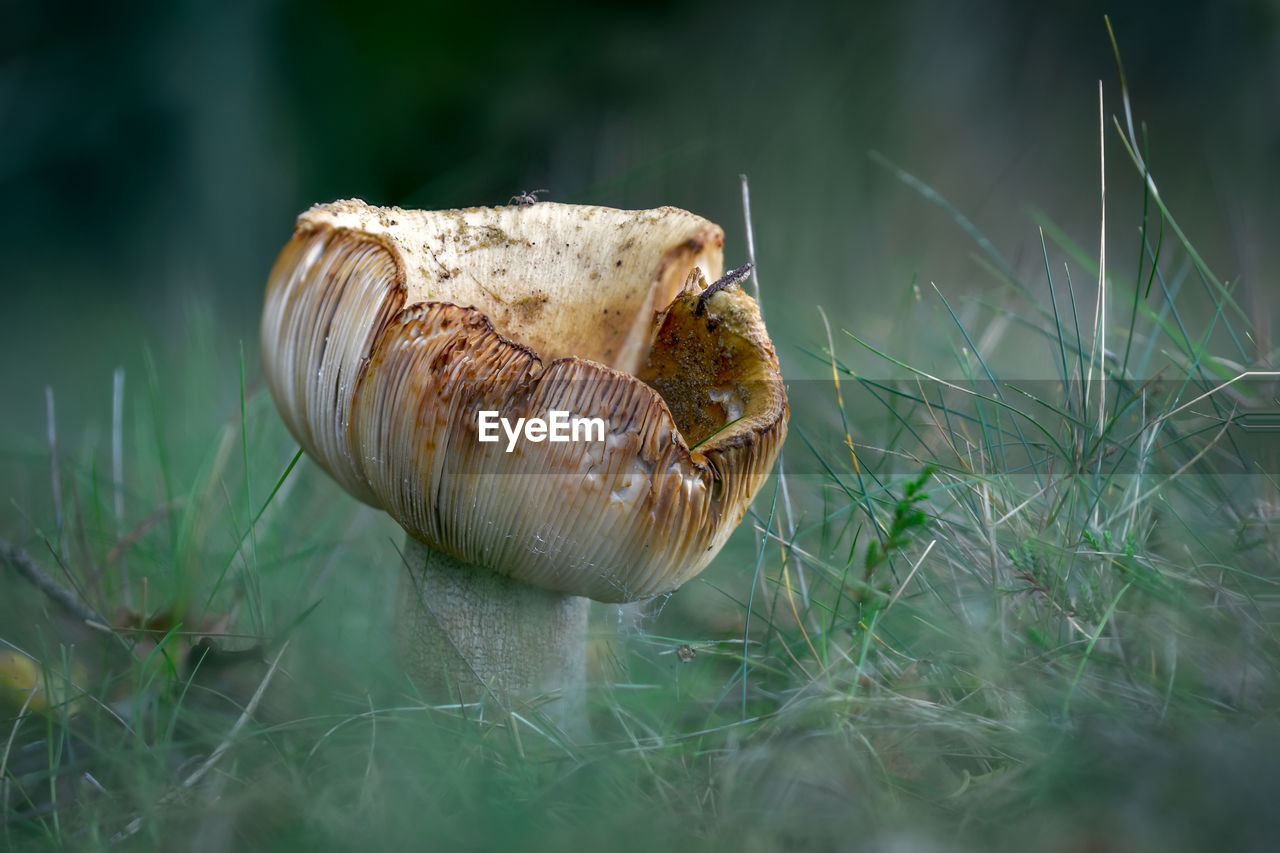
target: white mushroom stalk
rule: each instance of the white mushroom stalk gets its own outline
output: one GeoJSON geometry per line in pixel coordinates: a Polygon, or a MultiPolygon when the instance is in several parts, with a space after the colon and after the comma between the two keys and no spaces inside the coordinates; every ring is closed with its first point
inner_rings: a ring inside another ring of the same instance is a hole
{"type": "Polygon", "coordinates": [[[586,598],[612,602],[640,600],[673,590],[702,570],[718,552],[763,483],[785,437],[788,410],[774,351],[754,301],[735,287],[702,293],[721,273],[723,233],[709,221],[673,207],[639,212],[548,203],[451,211],[411,211],[347,201],[314,207],[302,216],[270,275],[261,332],[268,382],[286,424],[308,453],[353,496],[387,510],[406,531],[404,597],[397,628],[402,654],[423,689],[443,699],[494,695],[503,702],[555,690],[568,694],[567,705],[580,704],[585,664],[586,598]],[[546,436],[549,428],[596,424],[560,442],[546,436]],[[507,425],[497,441],[491,439],[499,416],[507,425]],[[530,425],[520,437],[509,425],[530,425]]]}

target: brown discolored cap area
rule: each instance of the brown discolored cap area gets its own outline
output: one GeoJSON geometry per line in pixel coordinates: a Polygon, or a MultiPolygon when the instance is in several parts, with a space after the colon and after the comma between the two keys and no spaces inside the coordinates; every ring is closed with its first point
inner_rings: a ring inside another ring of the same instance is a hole
{"type": "Polygon", "coordinates": [[[550,203],[453,211],[410,211],[342,201],[303,213],[270,275],[261,335],[267,379],[282,416],[303,447],[352,495],[387,510],[413,537],[458,559],[541,587],[604,601],[631,601],[670,591],[698,573],[720,549],[763,483],[785,437],[788,409],[775,354],[754,301],[737,289],[716,293],[699,315],[697,297],[722,268],[722,231],[704,218],[673,208],[638,211],[550,203]],[[571,419],[601,419],[605,435],[563,442],[517,440],[480,441],[481,411],[497,412],[511,423],[563,411],[571,419]]]}

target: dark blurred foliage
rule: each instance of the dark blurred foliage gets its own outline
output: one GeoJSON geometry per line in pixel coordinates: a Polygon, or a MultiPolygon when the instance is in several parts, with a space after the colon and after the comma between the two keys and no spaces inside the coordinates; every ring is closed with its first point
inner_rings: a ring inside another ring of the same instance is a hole
{"type": "MultiPolygon", "coordinates": [[[[501,203],[522,190],[547,187],[550,199],[637,206],[671,203],[693,208],[726,226],[730,264],[744,259],[737,174],[752,178],[763,283],[783,288],[796,308],[771,313],[785,363],[796,345],[817,335],[816,303],[824,304],[837,326],[852,327],[885,310],[875,296],[900,291],[913,276],[961,287],[976,276],[965,237],[867,158],[877,148],[945,193],[1034,276],[1040,252],[1025,204],[1047,210],[1085,245],[1097,245],[1097,80],[1106,84],[1108,113],[1120,111],[1116,75],[1102,15],[1111,14],[1141,118],[1151,121],[1153,157],[1169,199],[1222,277],[1262,281],[1276,256],[1265,238],[1279,230],[1274,201],[1280,191],[1280,8],[1274,0],[1019,3],[1003,0],[958,4],[920,0],[895,4],[723,2],[516,3],[280,2],[5,3],[0,8],[0,257],[4,258],[3,399],[15,409],[3,435],[7,445],[41,427],[43,385],[60,390],[64,412],[104,412],[111,367],[122,363],[137,377],[143,345],[180,354],[199,315],[216,350],[245,339],[251,370],[262,281],[297,212],[312,203],[355,195],[377,203],[432,207],[501,203]]],[[[1118,146],[1111,145],[1117,205],[1138,185],[1118,146]]],[[[1114,215],[1129,236],[1135,220],[1114,215]]]]}

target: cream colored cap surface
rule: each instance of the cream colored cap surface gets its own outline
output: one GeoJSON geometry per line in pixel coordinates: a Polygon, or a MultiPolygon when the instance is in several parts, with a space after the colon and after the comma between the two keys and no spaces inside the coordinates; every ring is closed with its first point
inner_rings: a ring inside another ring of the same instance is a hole
{"type": "Polygon", "coordinates": [[[774,352],[754,301],[737,289],[717,293],[698,314],[698,295],[721,270],[722,231],[704,218],[673,208],[638,211],[547,203],[453,211],[411,211],[342,201],[303,213],[269,278],[261,337],[267,378],[283,419],[305,449],[354,496],[387,510],[412,536],[461,560],[546,588],[608,601],[634,600],[672,590],[701,570],[722,546],[765,479],[786,434],[787,406],[774,352]],[[575,418],[602,418],[607,427],[603,441],[517,443],[479,441],[481,410],[497,411],[511,422],[562,411],[575,418]]]}

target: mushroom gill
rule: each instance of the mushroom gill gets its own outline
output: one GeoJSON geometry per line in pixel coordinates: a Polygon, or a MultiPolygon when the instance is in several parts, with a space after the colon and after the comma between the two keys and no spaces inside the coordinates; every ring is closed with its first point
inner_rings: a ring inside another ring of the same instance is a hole
{"type": "Polygon", "coordinates": [[[348,200],[305,212],[270,276],[262,334],[267,377],[286,423],[305,449],[355,497],[386,509],[413,538],[456,559],[549,590],[607,601],[634,601],[674,589],[698,573],[717,553],[762,484],[785,436],[788,411],[774,352],[754,301],[737,289],[716,293],[699,314],[698,296],[721,270],[722,232],[713,223],[676,208],[636,211],[552,204],[435,212],[379,208],[348,200]],[[601,441],[482,442],[477,428],[481,411],[496,411],[512,422],[564,411],[571,418],[601,418],[607,427],[601,441]]]}

